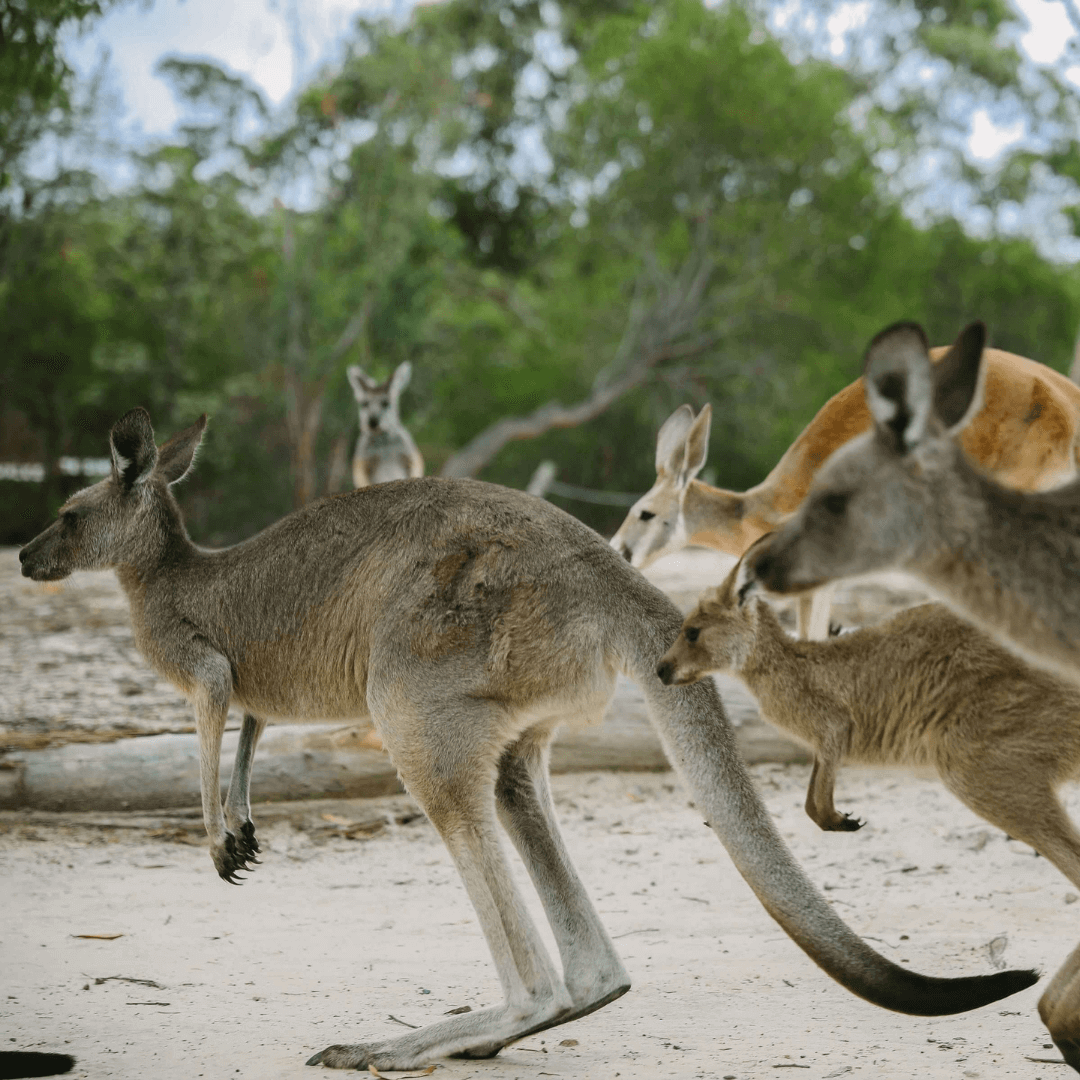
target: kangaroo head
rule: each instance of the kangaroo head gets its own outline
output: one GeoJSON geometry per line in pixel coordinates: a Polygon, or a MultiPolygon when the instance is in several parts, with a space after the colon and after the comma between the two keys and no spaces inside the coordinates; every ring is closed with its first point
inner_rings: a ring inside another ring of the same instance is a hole
{"type": "Polygon", "coordinates": [[[354,365],[347,368],[347,375],[357,401],[361,433],[371,434],[390,429],[400,424],[399,411],[399,400],[411,377],[411,364],[406,360],[397,367],[390,378],[382,383],[375,382],[359,367],[354,365]]]}
{"type": "Polygon", "coordinates": [[[976,322],[965,328],[945,356],[932,365],[924,332],[916,323],[897,323],[876,335],[865,357],[864,388],[875,426],[837,450],[819,471],[802,506],[746,560],[747,583],[757,580],[768,590],[786,593],[806,591],[835,578],[911,564],[941,532],[938,521],[954,500],[956,470],[963,453],[953,438],[981,408],[984,325],[976,322]]]}
{"type": "Polygon", "coordinates": [[[181,528],[179,510],[168,488],[188,474],[206,425],[206,415],[158,448],[147,410],[137,407],[123,416],[110,432],[111,476],[74,494],[60,509],[57,520],[19,551],[23,575],[38,581],[60,580],[74,571],[111,568],[126,563],[138,565],[160,540],[172,522],[181,528]]]}
{"type": "Polygon", "coordinates": [[[706,404],[695,419],[692,408],[684,403],[667,419],[658,432],[656,456],[657,481],[648,493],[636,502],[610,542],[635,568],[644,568],[661,556],[681,549],[689,542],[683,512],[683,501],[689,484],[706,463],[712,406],[706,404]]]}
{"type": "Polygon", "coordinates": [[[740,595],[743,563],[741,559],[721,584],[702,593],[695,608],[685,619],[678,637],[662,658],[657,669],[658,676],[666,685],[680,685],[697,681],[708,673],[738,671],[752,652],[757,632],[757,603],[740,595]]]}

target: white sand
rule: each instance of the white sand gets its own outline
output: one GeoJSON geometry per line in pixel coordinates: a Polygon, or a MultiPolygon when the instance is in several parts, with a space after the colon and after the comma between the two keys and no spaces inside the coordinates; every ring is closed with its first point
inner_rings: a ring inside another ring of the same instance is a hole
{"type": "MultiPolygon", "coordinates": [[[[68,1052],[78,1059],[71,1077],[286,1080],[336,1074],[304,1067],[305,1057],[326,1045],[404,1031],[390,1017],[419,1026],[458,1006],[496,1003],[499,991],[483,940],[447,853],[426,820],[391,826],[369,839],[324,838],[344,822],[403,806],[401,798],[336,804],[329,822],[302,805],[261,830],[265,861],[240,889],[218,880],[205,847],[169,841],[144,817],[139,828],[103,829],[16,813],[0,815],[2,1048],[68,1052]],[[123,981],[94,982],[109,975],[152,980],[161,988],[123,981]],[[85,940],[72,934],[117,934],[116,940],[85,940]]],[[[1072,1075],[1064,1065],[1032,1063],[1027,1057],[1059,1059],[1034,1011],[1041,985],[972,1014],[927,1020],[887,1013],[849,995],[814,966],[766,915],[670,774],[579,774],[554,781],[570,850],[634,980],[630,993],[594,1015],[528,1039],[486,1062],[442,1061],[435,1075],[444,1078],[649,1077],[1054,1078],[1072,1075]]],[[[802,813],[808,769],[763,764],[752,770],[794,853],[851,926],[888,957],[928,974],[957,975],[991,972],[991,940],[1008,966],[1055,969],[1080,937],[1080,904],[1067,902],[1072,888],[1051,865],[975,817],[931,779],[891,770],[847,769],[839,777],[837,804],[865,816],[870,823],[857,834],[822,834],[802,813]]]]}

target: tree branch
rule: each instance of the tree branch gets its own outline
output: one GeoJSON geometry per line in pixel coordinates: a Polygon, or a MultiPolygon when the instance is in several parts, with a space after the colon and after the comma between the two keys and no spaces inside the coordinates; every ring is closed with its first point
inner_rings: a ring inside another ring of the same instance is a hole
{"type": "MultiPolygon", "coordinates": [[[[650,308],[646,308],[640,299],[645,286],[642,277],[636,283],[627,326],[612,362],[599,373],[588,397],[572,406],[550,401],[524,416],[503,418],[485,429],[445,462],[439,474],[445,477],[475,477],[509,442],[537,437],[552,429],[577,426],[598,416],[623,395],[645,381],[657,364],[698,354],[717,344],[720,334],[703,334],[690,341],[683,340],[697,323],[714,263],[704,252],[705,232],[703,228],[696,239],[695,250],[650,308]],[[627,364],[628,354],[634,358],[627,364]]],[[[647,275],[656,278],[658,271],[653,263],[647,275]]]]}

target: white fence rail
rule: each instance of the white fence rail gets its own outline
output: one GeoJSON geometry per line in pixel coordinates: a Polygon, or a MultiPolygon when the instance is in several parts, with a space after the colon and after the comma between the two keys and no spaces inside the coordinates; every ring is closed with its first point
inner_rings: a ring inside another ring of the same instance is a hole
{"type": "MultiPolygon", "coordinates": [[[[59,469],[64,475],[93,477],[108,475],[111,469],[111,460],[107,458],[95,458],[83,459],[65,456],[59,459],[59,469]]],[[[43,482],[45,478],[45,467],[43,463],[22,463],[0,462],[0,480],[10,480],[28,482],[43,482]]]]}

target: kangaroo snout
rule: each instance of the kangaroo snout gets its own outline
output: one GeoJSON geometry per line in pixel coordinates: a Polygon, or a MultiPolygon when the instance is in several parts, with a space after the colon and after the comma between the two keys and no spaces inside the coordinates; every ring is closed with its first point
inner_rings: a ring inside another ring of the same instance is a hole
{"type": "Polygon", "coordinates": [[[664,660],[657,666],[657,677],[666,685],[672,685],[675,671],[675,665],[673,661],[669,660],[664,660]]]}

